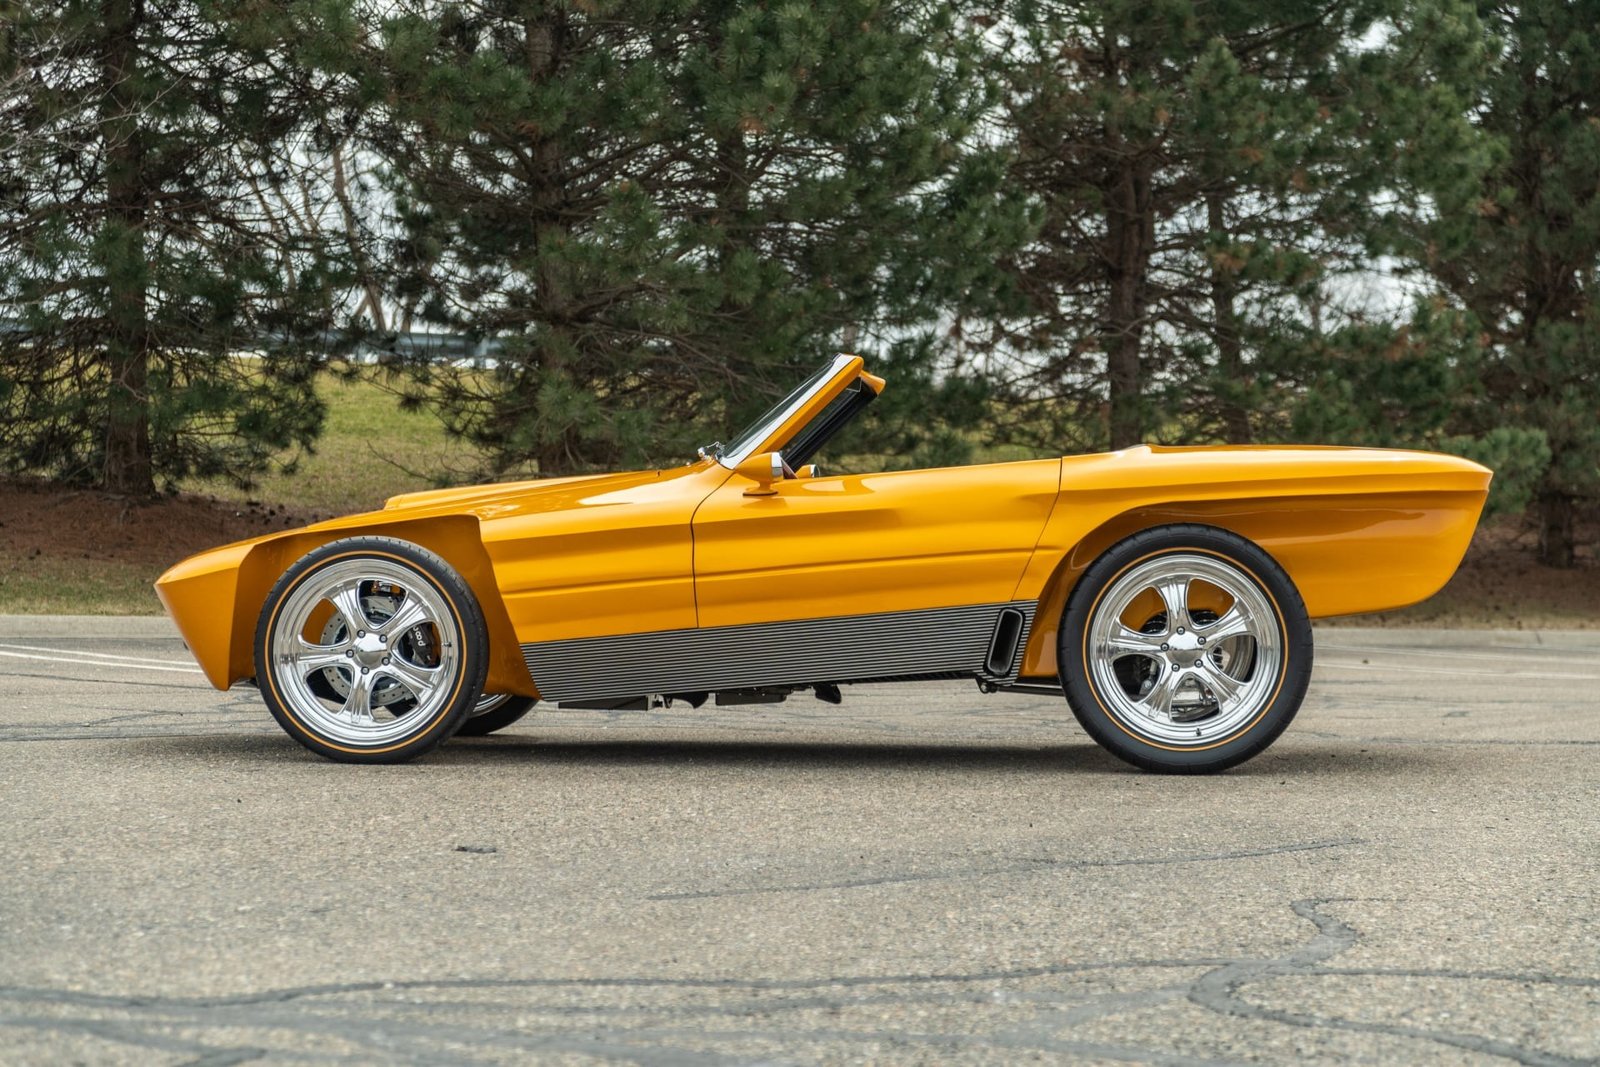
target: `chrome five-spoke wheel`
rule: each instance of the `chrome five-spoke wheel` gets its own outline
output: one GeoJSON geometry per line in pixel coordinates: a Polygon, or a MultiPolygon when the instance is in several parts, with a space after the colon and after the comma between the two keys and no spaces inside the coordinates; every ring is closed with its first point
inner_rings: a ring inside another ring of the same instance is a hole
{"type": "Polygon", "coordinates": [[[1119,720],[1144,737],[1178,746],[1199,744],[1232,731],[1258,713],[1270,695],[1282,655],[1282,640],[1276,616],[1266,595],[1237,568],[1214,557],[1185,553],[1156,556],[1126,571],[1106,590],[1091,619],[1089,669],[1094,673],[1096,686],[1119,720]]]}
{"type": "Polygon", "coordinates": [[[441,558],[418,546],[388,538],[356,538],[323,546],[292,566],[268,597],[257,632],[258,681],[270,709],[290,734],[315,751],[335,759],[389,763],[418,755],[446,739],[476,702],[486,667],[486,627],[469,587],[441,558]]]}
{"type": "Polygon", "coordinates": [[[1281,568],[1259,547],[1226,531],[1196,526],[1170,526],[1136,535],[1110,549],[1085,572],[1068,603],[1061,632],[1060,662],[1064,685],[1076,716],[1096,740],[1122,758],[1149,769],[1192,771],[1217,770],[1249,758],[1274,740],[1296,712],[1309,675],[1311,652],[1309,623],[1297,592],[1281,568]]]}

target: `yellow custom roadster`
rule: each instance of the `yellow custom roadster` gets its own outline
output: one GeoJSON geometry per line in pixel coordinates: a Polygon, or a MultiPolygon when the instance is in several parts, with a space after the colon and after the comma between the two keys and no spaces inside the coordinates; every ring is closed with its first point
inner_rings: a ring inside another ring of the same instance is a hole
{"type": "Polygon", "coordinates": [[[1484,502],[1492,473],[1461,458],[1417,452],[1318,447],[1129,448],[1119,452],[945,469],[832,476],[813,462],[820,449],[886,386],[857,357],[839,355],[728,444],[707,446],[686,467],[406,494],[381,509],[218,548],[178,563],[157,582],[158,592],[208,679],[220,689],[251,679],[286,733],[316,753],[347,762],[399,762],[425,753],[455,734],[486,734],[515,722],[538,701],[611,709],[667,701],[772,702],[803,690],[836,702],[845,683],[964,678],[986,693],[1019,689],[1062,693],[1085,731],[1119,758],[1154,771],[1222,770],[1262,751],[1286,728],[1304,698],[1312,666],[1312,618],[1406,606],[1434,594],[1458,567],[1484,502]]]}

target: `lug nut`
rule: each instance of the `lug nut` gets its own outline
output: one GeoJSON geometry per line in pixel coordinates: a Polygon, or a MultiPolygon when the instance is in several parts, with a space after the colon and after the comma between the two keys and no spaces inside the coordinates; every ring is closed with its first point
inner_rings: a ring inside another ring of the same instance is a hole
{"type": "Polygon", "coordinates": [[[1198,644],[1203,646],[1207,640],[1203,636],[1197,637],[1198,644]]]}
{"type": "Polygon", "coordinates": [[[345,652],[346,657],[349,658],[353,657],[354,651],[348,648],[345,652]]]}
{"type": "Polygon", "coordinates": [[[366,675],[369,673],[369,669],[365,667],[361,668],[361,675],[366,675]]]}
{"type": "Polygon", "coordinates": [[[386,643],[386,635],[380,633],[378,636],[380,643],[386,643]]]}
{"type": "Polygon", "coordinates": [[[382,665],[386,665],[386,666],[390,664],[390,658],[386,656],[382,658],[382,665]]]}
{"type": "Polygon", "coordinates": [[[1181,626],[1177,628],[1176,633],[1181,635],[1185,633],[1185,629],[1181,626]]]}
{"type": "Polygon", "coordinates": [[[1162,652],[1169,651],[1169,644],[1163,643],[1160,647],[1162,652]]]}

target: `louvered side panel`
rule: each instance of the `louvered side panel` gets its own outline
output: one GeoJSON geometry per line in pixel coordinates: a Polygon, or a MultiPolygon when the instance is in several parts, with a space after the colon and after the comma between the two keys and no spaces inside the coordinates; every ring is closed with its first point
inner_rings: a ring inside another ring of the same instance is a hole
{"type": "Polygon", "coordinates": [[[545,700],[572,700],[834,682],[940,674],[974,676],[982,673],[999,613],[1008,607],[1021,609],[1025,614],[1024,635],[1036,603],[1017,602],[917,611],[816,619],[536,643],[521,646],[530,672],[545,700]]]}

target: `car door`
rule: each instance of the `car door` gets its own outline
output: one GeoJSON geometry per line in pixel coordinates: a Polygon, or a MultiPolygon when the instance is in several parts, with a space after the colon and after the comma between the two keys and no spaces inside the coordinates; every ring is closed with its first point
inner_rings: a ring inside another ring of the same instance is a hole
{"type": "Polygon", "coordinates": [[[746,495],[753,482],[737,472],[706,498],[693,516],[695,589],[699,625],[703,628],[743,626],[789,620],[916,614],[936,609],[1008,604],[1058,494],[1060,459],[1050,459],[970,467],[801,478],[778,481],[769,495],[746,495]]]}

